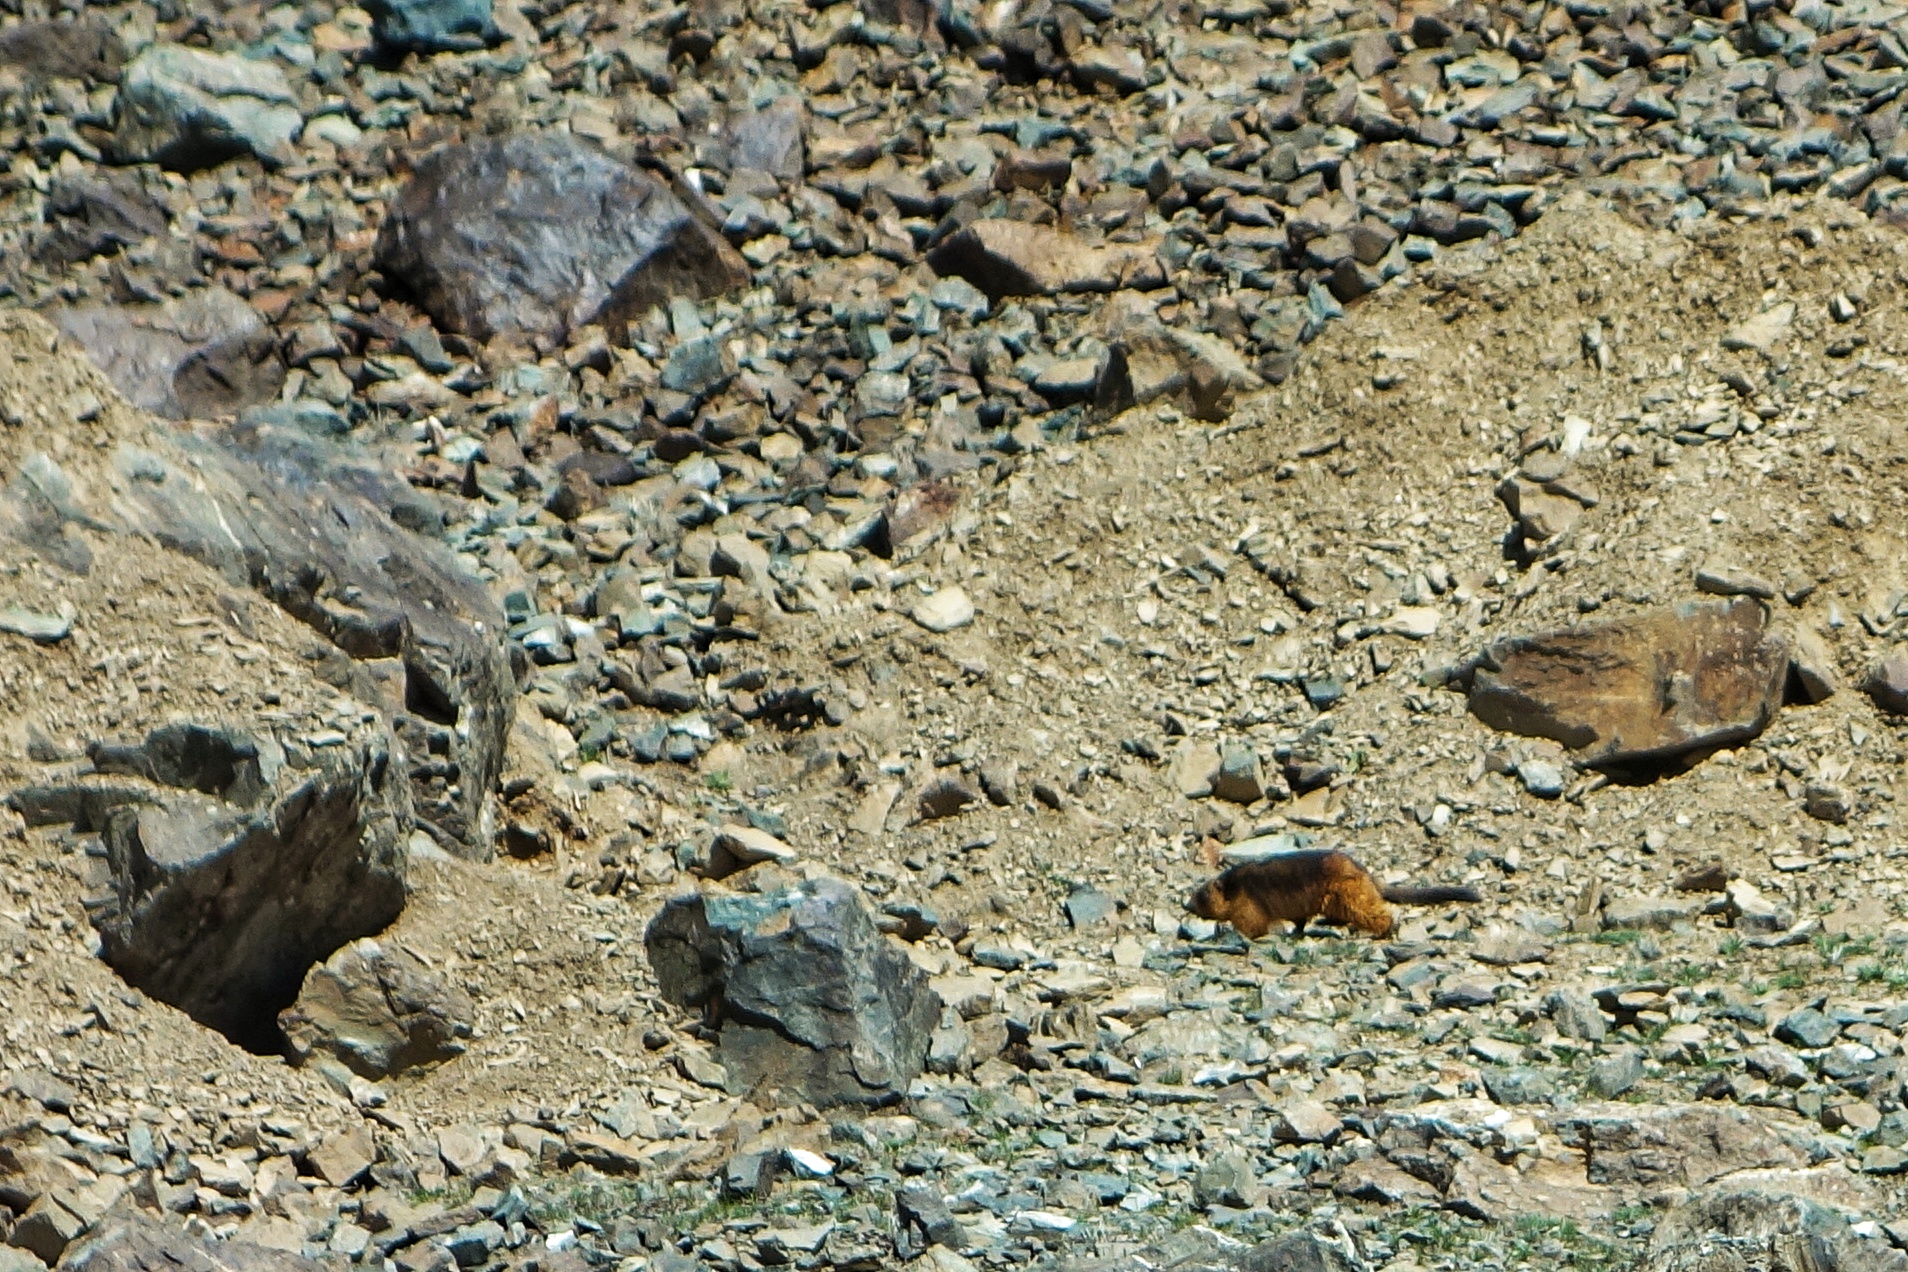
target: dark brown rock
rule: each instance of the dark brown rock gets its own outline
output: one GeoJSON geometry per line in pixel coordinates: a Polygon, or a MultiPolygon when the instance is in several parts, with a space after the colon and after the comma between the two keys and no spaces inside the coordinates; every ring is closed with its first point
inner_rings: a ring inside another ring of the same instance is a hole
{"type": "Polygon", "coordinates": [[[746,265],[723,238],[667,187],[578,137],[544,132],[445,146],[424,158],[393,204],[378,238],[375,260],[386,276],[407,286],[440,328],[486,341],[499,336],[559,347],[573,329],[597,323],[615,334],[629,319],[676,297],[706,298],[745,284],[749,276],[746,265]]]}
{"type": "Polygon", "coordinates": [[[1468,687],[1470,709],[1483,722],[1512,733],[1553,739],[1572,749],[1578,762],[1590,766],[1652,764],[1743,742],[1760,734],[1780,705],[1788,664],[1787,644],[1768,628],[1766,610],[1756,601],[1745,599],[1725,603],[1693,602],[1609,623],[1501,641],[1484,650],[1471,671],[1468,687]]]}
{"type": "Polygon", "coordinates": [[[1863,682],[1863,689],[1872,699],[1879,710],[1892,715],[1908,715],[1908,652],[1897,651],[1885,655],[1872,666],[1863,682]]]}
{"type": "MultiPolygon", "coordinates": [[[[257,738],[206,729],[197,764],[173,773],[152,762],[143,767],[170,791],[88,811],[78,829],[102,833],[113,878],[113,894],[92,912],[106,959],[128,982],[250,1048],[277,1049],[276,1013],[293,999],[307,967],[347,941],[381,930],[397,917],[404,903],[409,794],[389,731],[378,724],[310,752],[310,768],[286,767],[281,747],[266,734],[257,738]]],[[[160,751],[156,733],[139,750],[160,751]]]]}

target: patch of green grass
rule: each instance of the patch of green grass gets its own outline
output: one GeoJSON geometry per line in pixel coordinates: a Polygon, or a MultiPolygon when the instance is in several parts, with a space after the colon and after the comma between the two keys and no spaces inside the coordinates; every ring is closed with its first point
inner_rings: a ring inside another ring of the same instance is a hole
{"type": "Polygon", "coordinates": [[[706,775],[704,779],[705,786],[710,790],[717,793],[725,794],[733,791],[733,780],[728,770],[715,770],[706,775]]]}
{"type": "Polygon", "coordinates": [[[1731,935],[1723,940],[1719,946],[1719,953],[1726,958],[1733,958],[1739,955],[1745,947],[1743,939],[1739,936],[1731,935]]]}
{"type": "Polygon", "coordinates": [[[1773,983],[1776,988],[1784,990],[1797,990],[1805,987],[1807,983],[1807,978],[1801,971],[1793,969],[1787,969],[1778,974],[1773,983]]]}
{"type": "Polygon", "coordinates": [[[1691,987],[1707,979],[1713,969],[1708,964],[1684,961],[1679,963],[1672,969],[1669,978],[1676,985],[1691,987]]]}
{"type": "Polygon", "coordinates": [[[438,1205],[446,1209],[453,1209],[464,1204],[474,1191],[474,1185],[461,1178],[437,1189],[418,1188],[409,1193],[408,1202],[412,1207],[422,1207],[428,1205],[438,1205]]]}
{"type": "Polygon", "coordinates": [[[535,1193],[530,1214],[545,1226],[553,1228],[566,1225],[572,1216],[579,1216],[606,1226],[619,1216],[640,1212],[649,1212],[656,1204],[652,1197],[653,1189],[643,1187],[632,1181],[598,1177],[578,1180],[563,1179],[550,1181],[552,1186],[535,1193]]]}
{"type": "Polygon", "coordinates": [[[1609,946],[1624,947],[1633,946],[1642,940],[1644,933],[1637,929],[1611,929],[1595,933],[1590,939],[1595,943],[1609,946]]]}

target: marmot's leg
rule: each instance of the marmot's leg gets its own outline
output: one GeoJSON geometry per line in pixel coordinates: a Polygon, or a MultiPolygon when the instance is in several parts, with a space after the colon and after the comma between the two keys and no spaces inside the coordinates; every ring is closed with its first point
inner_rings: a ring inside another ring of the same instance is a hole
{"type": "Polygon", "coordinates": [[[1389,936],[1394,929],[1395,920],[1391,910],[1369,878],[1361,877],[1337,882],[1327,897],[1327,916],[1353,929],[1380,938],[1389,936]]]}

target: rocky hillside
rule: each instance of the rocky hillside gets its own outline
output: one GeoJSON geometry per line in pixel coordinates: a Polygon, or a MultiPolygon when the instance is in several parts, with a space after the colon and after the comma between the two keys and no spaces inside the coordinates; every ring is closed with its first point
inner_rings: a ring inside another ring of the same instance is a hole
{"type": "Polygon", "coordinates": [[[1898,422],[1908,407],[1904,12],[1885,5],[894,3],[120,5],[57,10],[0,0],[0,971],[0,1272],[367,1266],[393,1272],[843,1268],[1896,1268],[1908,1267],[1908,850],[1894,828],[1908,701],[1898,422]],[[1380,884],[1469,887],[1478,901],[1403,907],[1382,938],[1326,922],[1253,941],[1184,907],[1214,869],[1317,848],[1351,853],[1380,884]]]}

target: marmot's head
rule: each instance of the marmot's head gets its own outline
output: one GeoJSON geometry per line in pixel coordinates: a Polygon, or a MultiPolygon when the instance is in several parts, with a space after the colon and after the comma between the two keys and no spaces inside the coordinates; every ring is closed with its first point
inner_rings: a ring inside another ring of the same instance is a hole
{"type": "Polygon", "coordinates": [[[1226,921],[1233,911],[1239,882],[1229,871],[1205,883],[1192,894],[1187,903],[1187,909],[1199,917],[1214,921],[1226,921]]]}

